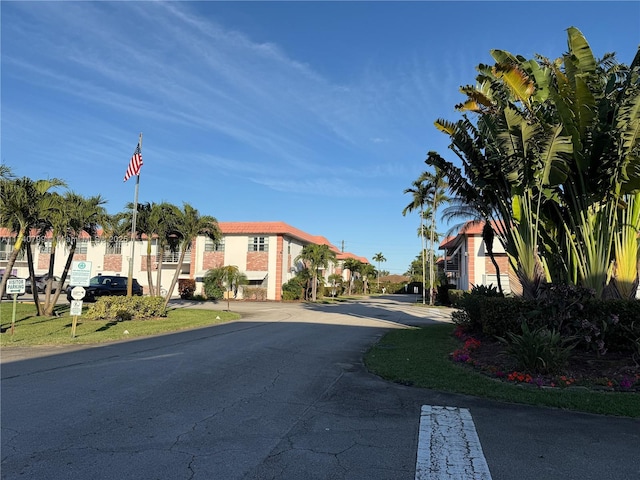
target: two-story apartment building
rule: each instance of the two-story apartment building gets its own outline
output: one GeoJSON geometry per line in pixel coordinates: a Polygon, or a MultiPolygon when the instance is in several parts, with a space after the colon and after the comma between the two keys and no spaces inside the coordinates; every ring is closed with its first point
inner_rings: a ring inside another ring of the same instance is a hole
{"type": "MultiPolygon", "coordinates": [[[[470,290],[473,285],[490,285],[497,286],[497,275],[496,270],[487,252],[486,246],[482,236],[483,222],[469,222],[463,226],[455,237],[448,237],[438,247],[445,252],[439,264],[451,284],[462,290],[470,290]]],[[[502,287],[505,294],[511,292],[513,287],[515,293],[516,287],[510,284],[509,277],[509,262],[508,257],[501,243],[496,238],[493,243],[493,252],[500,271],[500,278],[502,287]]]]}
{"type": "MultiPolygon", "coordinates": [[[[336,253],[337,261],[322,272],[324,279],[337,272],[347,281],[351,272],[342,270],[344,259],[353,258],[365,263],[369,263],[366,258],[340,251],[324,237],[310,234],[282,222],[220,222],[219,227],[222,233],[222,240],[217,244],[203,236],[196,237],[187,253],[178,278],[190,278],[196,280],[196,293],[202,292],[202,279],[209,269],[230,265],[235,265],[246,275],[250,285],[265,288],[267,300],[282,300],[282,285],[291,279],[303,266],[295,261],[306,244],[326,244],[336,253]]],[[[80,238],[73,260],[91,261],[93,274],[117,275],[128,276],[131,242],[125,239],[111,242],[102,237],[94,243],[87,238],[80,238]]],[[[179,261],[180,252],[159,251],[157,242],[151,240],[151,267],[155,283],[158,268],[162,269],[162,286],[168,288],[179,261]]],[[[147,240],[143,239],[135,242],[133,249],[133,275],[143,287],[147,287],[147,240]]],[[[52,251],[51,237],[40,240],[34,250],[34,266],[37,275],[47,272],[52,251]]],[[[0,228],[0,271],[4,271],[15,240],[8,230],[0,228]]],[[[68,255],[68,248],[63,241],[57,245],[54,274],[60,276],[64,267],[64,261],[68,255]]],[[[22,255],[12,269],[12,273],[21,278],[29,277],[26,256],[22,255]]]]}

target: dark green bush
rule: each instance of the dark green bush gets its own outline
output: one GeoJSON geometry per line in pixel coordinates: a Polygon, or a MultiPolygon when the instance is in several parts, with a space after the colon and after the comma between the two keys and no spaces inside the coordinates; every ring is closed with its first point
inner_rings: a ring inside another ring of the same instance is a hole
{"type": "Polygon", "coordinates": [[[300,277],[296,276],[287,282],[282,286],[282,299],[288,301],[299,300],[304,298],[304,293],[306,285],[306,281],[303,281],[300,277]]]}
{"type": "Polygon", "coordinates": [[[452,290],[456,288],[456,285],[450,284],[445,285],[441,285],[437,286],[436,301],[441,305],[451,305],[452,303],[449,293],[452,290]]]}
{"type": "Polygon", "coordinates": [[[541,327],[531,330],[526,322],[522,322],[520,327],[521,333],[508,332],[506,338],[498,338],[506,347],[505,353],[516,361],[516,368],[530,373],[546,374],[559,372],[566,364],[575,345],[572,338],[564,338],[557,330],[551,330],[546,327],[541,327]]]}
{"type": "Polygon", "coordinates": [[[453,289],[449,289],[448,294],[449,300],[452,306],[458,306],[458,303],[460,299],[461,299],[465,292],[464,290],[453,289]]]}
{"type": "Polygon", "coordinates": [[[164,307],[164,298],[155,296],[135,296],[131,297],[119,296],[107,296],[98,298],[96,302],[86,311],[85,318],[89,320],[108,320],[117,321],[146,319],[166,316],[166,311],[164,307]]]}
{"type": "Polygon", "coordinates": [[[464,325],[467,330],[488,335],[506,337],[508,333],[521,334],[521,324],[524,319],[532,329],[543,327],[558,332],[564,338],[575,338],[579,349],[595,351],[598,355],[604,355],[607,351],[636,352],[640,346],[640,300],[599,300],[586,297],[587,291],[572,287],[566,288],[562,287],[553,290],[537,301],[523,299],[519,297],[489,297],[467,293],[463,294],[456,304],[463,311],[454,318],[455,323],[464,325]]]}
{"type": "Polygon", "coordinates": [[[205,296],[209,299],[215,301],[223,299],[226,291],[222,281],[223,273],[221,269],[209,269],[203,279],[203,288],[205,296]]]}

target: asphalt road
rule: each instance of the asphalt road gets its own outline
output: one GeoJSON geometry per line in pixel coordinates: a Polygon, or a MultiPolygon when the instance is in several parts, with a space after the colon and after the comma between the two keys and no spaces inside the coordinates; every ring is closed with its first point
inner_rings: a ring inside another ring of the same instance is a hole
{"type": "Polygon", "coordinates": [[[640,421],[500,403],[391,384],[367,372],[360,359],[367,348],[389,329],[446,320],[446,311],[410,306],[414,298],[389,297],[344,304],[311,306],[268,303],[233,303],[231,309],[244,315],[241,321],[197,330],[101,346],[28,349],[4,348],[1,353],[1,478],[46,480],[203,479],[300,479],[395,480],[414,479],[421,405],[465,407],[470,410],[493,480],[589,479],[637,480],[640,476],[640,421]]]}

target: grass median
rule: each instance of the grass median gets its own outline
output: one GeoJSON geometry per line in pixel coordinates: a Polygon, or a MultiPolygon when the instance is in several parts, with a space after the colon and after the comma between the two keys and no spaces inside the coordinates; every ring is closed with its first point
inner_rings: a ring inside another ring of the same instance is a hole
{"type": "Polygon", "coordinates": [[[11,335],[11,323],[13,315],[13,303],[4,301],[0,306],[0,320],[3,333],[0,336],[1,347],[44,345],[95,344],[173,332],[187,329],[203,327],[239,319],[240,315],[236,313],[225,311],[181,308],[168,310],[166,317],[144,320],[118,321],[108,321],[86,320],[79,315],[75,338],[70,336],[73,317],[69,316],[69,306],[58,306],[56,310],[59,316],[47,317],[35,315],[35,308],[33,304],[21,303],[16,305],[15,329],[11,335]]]}
{"type": "Polygon", "coordinates": [[[529,385],[514,385],[484,375],[451,361],[449,356],[459,344],[452,334],[455,326],[450,324],[392,331],[387,334],[365,354],[365,363],[370,371],[386,379],[403,384],[443,391],[464,394],[509,402],[552,407],[576,411],[617,416],[640,417],[640,394],[629,392],[601,392],[578,388],[540,388],[529,385]]]}

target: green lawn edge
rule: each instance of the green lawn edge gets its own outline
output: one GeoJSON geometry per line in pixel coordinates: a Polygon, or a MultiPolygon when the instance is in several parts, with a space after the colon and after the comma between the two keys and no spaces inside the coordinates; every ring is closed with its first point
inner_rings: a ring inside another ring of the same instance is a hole
{"type": "Polygon", "coordinates": [[[13,305],[8,302],[0,304],[0,321],[4,332],[0,336],[0,346],[4,348],[34,346],[97,344],[176,332],[188,329],[200,328],[233,321],[241,318],[240,314],[221,310],[178,308],[167,310],[167,316],[152,319],[123,321],[88,320],[79,315],[75,338],[70,336],[73,317],[69,315],[69,306],[57,306],[58,317],[34,316],[35,305],[25,303],[17,305],[14,334],[10,333],[13,305]]]}
{"type": "Polygon", "coordinates": [[[383,336],[379,341],[365,353],[364,362],[369,371],[387,380],[407,385],[446,392],[462,394],[513,403],[551,407],[588,413],[636,418],[640,416],[640,394],[628,392],[598,392],[578,387],[550,389],[526,385],[516,385],[492,378],[455,363],[448,357],[458,346],[457,340],[452,335],[455,325],[449,324],[439,324],[430,326],[392,331],[383,336]]]}

